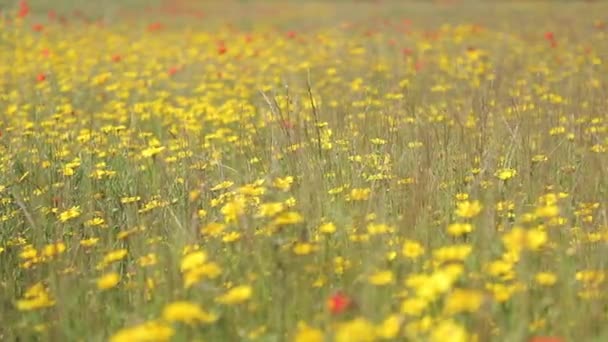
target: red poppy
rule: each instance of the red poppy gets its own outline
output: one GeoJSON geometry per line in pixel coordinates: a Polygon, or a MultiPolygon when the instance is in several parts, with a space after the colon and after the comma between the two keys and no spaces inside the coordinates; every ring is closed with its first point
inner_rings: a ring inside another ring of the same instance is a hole
{"type": "Polygon", "coordinates": [[[296,32],[294,31],[290,31],[287,33],[287,37],[291,39],[292,39],[296,37],[296,32]]]}
{"type": "Polygon", "coordinates": [[[39,32],[43,31],[44,27],[42,24],[38,23],[32,26],[32,29],[37,32],[39,32]]]}
{"type": "Polygon", "coordinates": [[[224,54],[227,52],[227,47],[222,43],[223,44],[219,44],[217,50],[219,55],[223,55],[224,54]]]}
{"type": "Polygon", "coordinates": [[[41,73],[36,76],[36,80],[39,82],[42,82],[46,80],[46,75],[43,73],[41,73]]]}
{"type": "Polygon", "coordinates": [[[152,32],[160,30],[163,28],[163,24],[159,22],[155,22],[150,24],[149,23],[147,30],[150,32],[152,32]]]}
{"type": "Polygon", "coordinates": [[[29,13],[30,12],[30,8],[28,3],[26,0],[22,0],[19,2],[19,6],[18,17],[22,18],[26,17],[29,13]]]}
{"type": "Polygon", "coordinates": [[[116,63],[121,61],[122,59],[121,55],[117,54],[116,54],[111,57],[113,58],[111,58],[113,62],[117,62],[116,63]]]}
{"type": "Polygon", "coordinates": [[[555,40],[555,36],[553,32],[549,31],[544,34],[544,38],[549,41],[551,41],[555,40]]]}
{"type": "Polygon", "coordinates": [[[341,292],[338,292],[333,295],[327,300],[327,306],[330,312],[335,315],[343,313],[349,309],[353,306],[353,302],[351,298],[347,295],[341,292]]]}
{"type": "Polygon", "coordinates": [[[170,76],[172,76],[176,74],[179,70],[179,68],[175,66],[171,66],[173,67],[169,67],[168,71],[167,71],[170,76]]]}

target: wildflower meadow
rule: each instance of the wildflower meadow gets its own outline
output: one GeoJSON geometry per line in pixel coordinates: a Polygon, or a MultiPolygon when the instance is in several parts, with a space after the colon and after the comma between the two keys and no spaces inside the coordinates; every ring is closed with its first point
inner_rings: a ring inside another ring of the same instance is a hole
{"type": "Polygon", "coordinates": [[[608,341],[608,3],[599,1],[187,1],[143,1],[0,0],[0,341],[223,341],[300,342],[419,341],[442,342],[528,341],[533,342],[608,341]]]}

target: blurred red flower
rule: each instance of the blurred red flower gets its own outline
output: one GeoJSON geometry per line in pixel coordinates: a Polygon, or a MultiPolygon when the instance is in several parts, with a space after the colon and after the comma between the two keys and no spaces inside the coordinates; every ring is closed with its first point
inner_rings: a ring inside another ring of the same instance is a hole
{"type": "Polygon", "coordinates": [[[19,6],[18,17],[22,18],[26,17],[29,13],[30,12],[30,8],[28,3],[26,0],[22,0],[19,2],[19,6]]]}
{"type": "Polygon", "coordinates": [[[338,292],[333,295],[327,300],[327,306],[330,312],[335,315],[343,313],[349,309],[353,306],[353,302],[351,298],[347,295],[341,292],[338,292]]]}

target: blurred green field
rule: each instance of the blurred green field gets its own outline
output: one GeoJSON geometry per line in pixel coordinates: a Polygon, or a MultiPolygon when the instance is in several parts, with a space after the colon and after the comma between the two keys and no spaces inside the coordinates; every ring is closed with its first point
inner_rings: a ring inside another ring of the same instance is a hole
{"type": "Polygon", "coordinates": [[[374,1],[26,1],[1,1],[0,9],[0,340],[5,341],[429,341],[519,341],[542,342],[607,340],[608,164],[608,27],[606,2],[374,1]]]}

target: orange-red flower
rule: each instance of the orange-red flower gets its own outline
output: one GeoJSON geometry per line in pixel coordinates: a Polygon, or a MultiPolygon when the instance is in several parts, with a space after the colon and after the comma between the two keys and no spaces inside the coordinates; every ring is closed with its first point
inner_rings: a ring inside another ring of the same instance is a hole
{"type": "Polygon", "coordinates": [[[350,309],[354,304],[353,300],[347,295],[341,292],[337,292],[328,299],[327,304],[328,308],[331,313],[335,315],[340,314],[350,309]]]}

